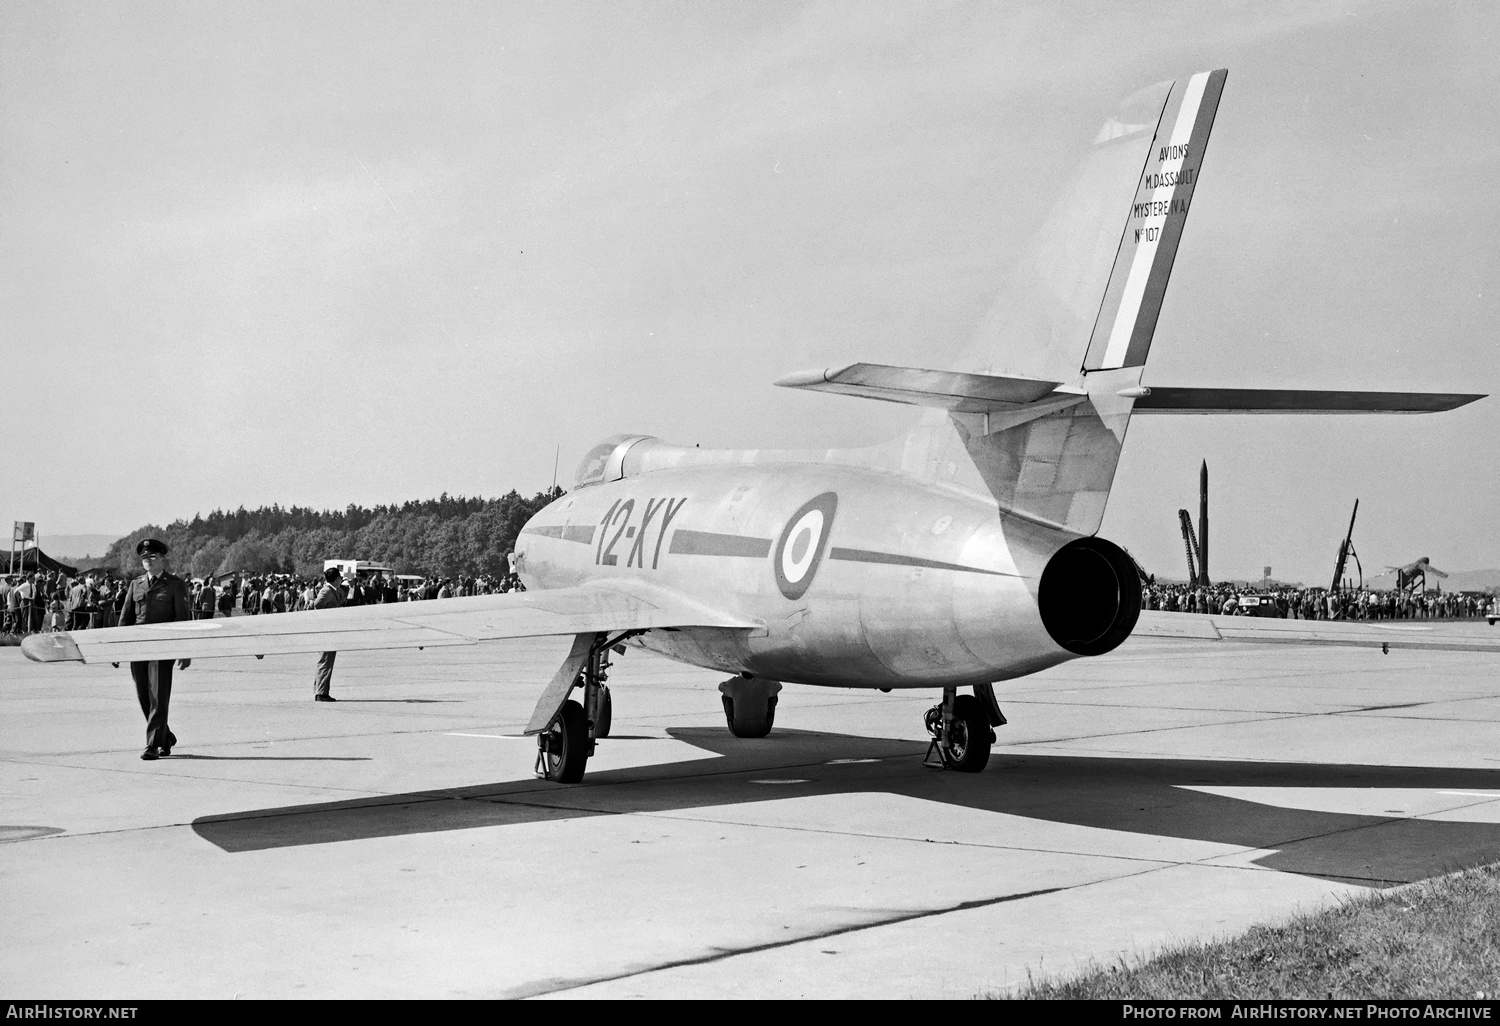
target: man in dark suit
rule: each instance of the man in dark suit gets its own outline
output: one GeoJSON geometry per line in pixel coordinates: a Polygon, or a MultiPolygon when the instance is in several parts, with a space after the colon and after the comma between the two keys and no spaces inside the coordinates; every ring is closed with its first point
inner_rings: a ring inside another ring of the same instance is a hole
{"type": "MultiPolygon", "coordinates": [[[[321,587],[313,603],[313,609],[336,608],[346,605],[345,593],[340,581],[340,570],[336,567],[329,567],[324,570],[325,583],[321,587]]],[[[332,675],[337,651],[327,651],[320,656],[314,680],[315,690],[314,700],[320,702],[334,702],[338,701],[330,693],[332,675]]]]}
{"type": "MultiPolygon", "coordinates": [[[[183,579],[167,572],[166,556],[169,548],[159,539],[147,538],[138,543],[137,550],[145,572],[127,586],[118,626],[172,622],[192,619],[191,604],[187,584],[183,579]]],[[[173,666],[173,660],[131,661],[130,668],[143,714],[147,721],[147,742],[141,758],[147,761],[170,755],[176,740],[168,725],[173,666]]],[[[180,669],[187,669],[191,661],[182,658],[177,664],[180,669]]]]}
{"type": "Polygon", "coordinates": [[[213,619],[218,601],[218,594],[215,588],[211,577],[206,577],[203,582],[201,590],[196,601],[197,619],[213,619]]]}

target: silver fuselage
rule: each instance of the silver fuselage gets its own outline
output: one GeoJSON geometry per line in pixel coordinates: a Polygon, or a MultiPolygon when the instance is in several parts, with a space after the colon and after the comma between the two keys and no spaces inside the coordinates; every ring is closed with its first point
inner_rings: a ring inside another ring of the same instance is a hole
{"type": "Polygon", "coordinates": [[[633,475],[580,487],[540,511],[523,529],[516,546],[516,569],[529,590],[564,587],[624,576],[693,597],[711,607],[764,623],[758,630],[694,629],[649,632],[634,643],[684,662],[730,673],[823,686],[902,688],[975,684],[1023,676],[1074,657],[1052,641],[1039,616],[1036,595],[1042,567],[1072,535],[1001,513],[994,502],[959,488],[923,484],[892,470],[795,458],[783,463],[766,453],[682,450],[648,439],[657,457],[633,475]]]}

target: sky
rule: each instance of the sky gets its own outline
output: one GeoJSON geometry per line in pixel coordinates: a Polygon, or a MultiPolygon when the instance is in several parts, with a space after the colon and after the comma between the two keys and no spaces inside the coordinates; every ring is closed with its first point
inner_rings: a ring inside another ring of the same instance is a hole
{"type": "Polygon", "coordinates": [[[772,387],[787,372],[860,360],[941,368],[960,351],[1104,119],[1128,92],[1161,80],[1225,66],[1230,72],[1145,374],[1147,385],[1438,390],[1497,394],[1458,412],[1426,417],[1142,417],[1133,421],[1101,533],[1167,577],[1186,573],[1176,510],[1196,510],[1199,461],[1212,473],[1212,573],[1324,582],[1357,497],[1356,548],[1367,571],[1426,555],[1446,570],[1500,567],[1494,449],[1500,436],[1500,6],[1484,3],[625,3],[33,3],[17,0],[0,17],[0,368],[8,445],[0,480],[0,520],[32,520],[47,534],[118,533],[217,509],[276,503],[324,508],[546,489],[602,437],[627,430],[706,447],[858,446],[900,434],[914,415],[895,405],[772,387]]]}

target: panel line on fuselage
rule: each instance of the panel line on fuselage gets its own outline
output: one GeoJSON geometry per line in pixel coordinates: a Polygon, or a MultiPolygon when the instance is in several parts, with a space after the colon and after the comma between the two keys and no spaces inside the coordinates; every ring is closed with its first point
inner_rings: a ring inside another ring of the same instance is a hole
{"type": "Polygon", "coordinates": [[[918,557],[860,549],[834,547],[829,550],[828,559],[836,560],[919,567],[999,576],[1016,577],[1021,575],[1008,572],[950,563],[918,557]]]}

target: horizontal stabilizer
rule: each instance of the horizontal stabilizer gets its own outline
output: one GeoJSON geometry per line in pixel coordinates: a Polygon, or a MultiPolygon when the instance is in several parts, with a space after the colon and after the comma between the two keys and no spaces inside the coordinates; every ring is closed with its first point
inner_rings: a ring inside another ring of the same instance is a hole
{"type": "MultiPolygon", "coordinates": [[[[777,386],[835,393],[964,413],[989,413],[1018,410],[1044,399],[1062,399],[1078,393],[1059,387],[1059,383],[1029,378],[910,368],[868,363],[855,363],[841,367],[795,373],[775,381],[777,386]]],[[[1447,412],[1486,397],[1482,394],[1327,390],[1211,388],[1151,386],[1123,389],[1119,395],[1132,399],[1135,414],[1342,414],[1447,412]]]]}
{"type": "Polygon", "coordinates": [[[1197,641],[1220,641],[1307,645],[1330,645],[1439,651],[1500,652],[1500,630],[1475,622],[1452,622],[1310,621],[1248,616],[1226,616],[1142,610],[1131,637],[1197,641]]]}
{"type": "Polygon", "coordinates": [[[795,373],[777,380],[777,386],[835,393],[919,406],[939,408],[955,412],[981,413],[1024,406],[1051,393],[1058,383],[1044,380],[891,366],[867,363],[855,363],[841,367],[795,373]]]}
{"type": "Polygon", "coordinates": [[[1220,414],[1224,413],[1297,414],[1428,413],[1450,411],[1486,396],[1477,394],[1266,389],[1152,387],[1134,402],[1134,412],[1138,414],[1220,414]]]}

